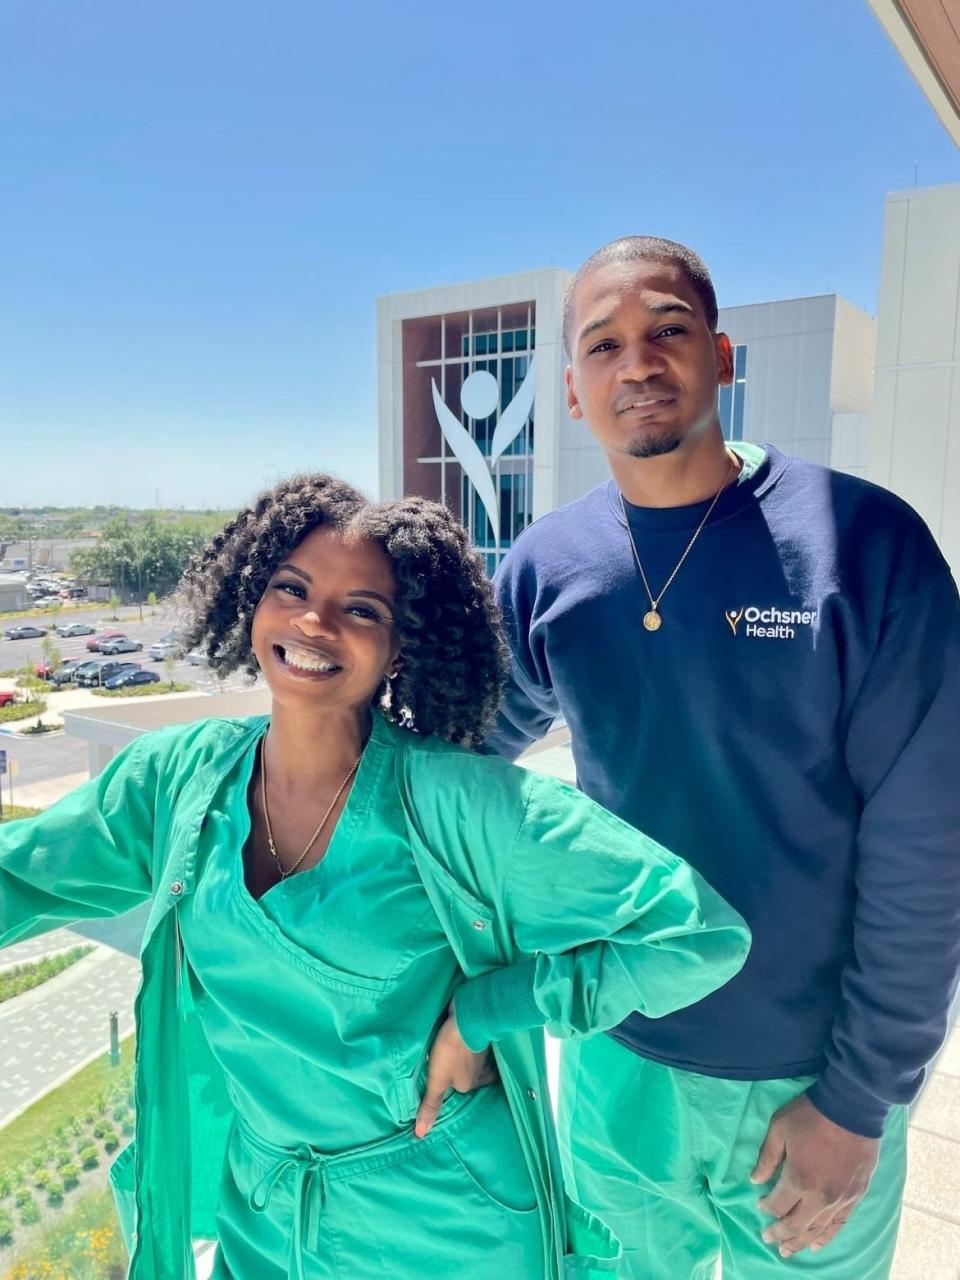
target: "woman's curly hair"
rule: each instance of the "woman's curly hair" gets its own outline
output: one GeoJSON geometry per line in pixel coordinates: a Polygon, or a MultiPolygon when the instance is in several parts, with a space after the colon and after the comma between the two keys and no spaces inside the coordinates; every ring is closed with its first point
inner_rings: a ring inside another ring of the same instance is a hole
{"type": "Polygon", "coordinates": [[[384,715],[395,722],[470,748],[480,744],[499,706],[507,669],[507,656],[491,585],[463,527],[446,507],[417,496],[373,505],[349,484],[323,474],[293,476],[258,497],[254,505],[241,511],[190,563],[180,583],[181,643],[187,649],[202,648],[213,670],[222,676],[241,667],[253,676],[259,670],[252,648],[253,615],[270,579],[283,560],[312,530],[324,526],[366,538],[380,546],[392,565],[396,586],[394,624],[400,651],[397,674],[375,693],[384,715]]]}

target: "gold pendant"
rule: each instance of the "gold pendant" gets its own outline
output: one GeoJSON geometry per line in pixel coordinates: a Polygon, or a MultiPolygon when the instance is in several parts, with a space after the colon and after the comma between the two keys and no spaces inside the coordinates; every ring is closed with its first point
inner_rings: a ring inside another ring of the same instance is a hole
{"type": "Polygon", "coordinates": [[[652,608],[644,614],[642,621],[645,629],[652,632],[658,631],[662,625],[662,617],[655,608],[652,608]]]}

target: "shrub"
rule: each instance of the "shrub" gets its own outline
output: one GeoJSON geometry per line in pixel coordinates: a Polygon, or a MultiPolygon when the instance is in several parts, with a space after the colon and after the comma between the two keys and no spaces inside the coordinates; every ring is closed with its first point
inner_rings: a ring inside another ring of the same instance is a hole
{"type": "Polygon", "coordinates": [[[0,1175],[0,1200],[7,1198],[10,1194],[12,1189],[12,1183],[9,1177],[5,1175],[0,1175]]]}
{"type": "Polygon", "coordinates": [[[47,1200],[50,1205],[54,1207],[58,1207],[63,1204],[64,1194],[64,1185],[56,1181],[51,1181],[47,1188],[47,1200]]]}
{"type": "Polygon", "coordinates": [[[126,1137],[134,1134],[135,1130],[135,1120],[133,1115],[131,1112],[123,1121],[121,1126],[122,1132],[126,1137]]]}
{"type": "Polygon", "coordinates": [[[42,1190],[51,1182],[51,1175],[48,1169],[42,1167],[34,1171],[33,1178],[33,1183],[36,1188],[42,1190]]]}
{"type": "Polygon", "coordinates": [[[96,1147],[91,1144],[82,1147],[78,1153],[81,1165],[83,1169],[91,1169],[97,1166],[99,1162],[99,1156],[96,1147]]]}
{"type": "MultiPolygon", "coordinates": [[[[82,945],[62,953],[11,967],[0,974],[0,1002],[8,1000],[33,988],[54,977],[83,958],[94,949],[92,945],[82,945]]],[[[52,1150],[52,1142],[46,1141],[39,1148],[38,1160],[45,1161],[52,1150]]]]}
{"type": "Polygon", "coordinates": [[[105,1119],[100,1119],[94,1127],[93,1132],[95,1138],[102,1140],[106,1137],[108,1133],[112,1133],[113,1129],[110,1123],[105,1119]]]}
{"type": "Polygon", "coordinates": [[[0,1245],[6,1246],[12,1241],[14,1229],[14,1220],[11,1214],[3,1210],[0,1210],[0,1245]]]}
{"type": "Polygon", "coordinates": [[[116,1151],[119,1146],[120,1140],[119,1136],[115,1130],[111,1129],[103,1138],[105,1150],[108,1154],[116,1151]]]}
{"type": "Polygon", "coordinates": [[[113,1120],[118,1123],[122,1123],[128,1112],[128,1108],[125,1102],[120,1102],[113,1107],[112,1114],[113,1120]]]}
{"type": "Polygon", "coordinates": [[[20,1220],[23,1225],[33,1225],[40,1221],[41,1214],[38,1206],[32,1196],[29,1201],[20,1207],[20,1220]]]}
{"type": "Polygon", "coordinates": [[[35,700],[19,703],[15,702],[0,708],[0,722],[10,722],[28,718],[40,714],[45,708],[45,703],[39,700],[35,700]]]}
{"type": "Polygon", "coordinates": [[[78,1165],[74,1163],[68,1163],[60,1168],[59,1172],[65,1189],[70,1190],[77,1186],[80,1174],[80,1169],[78,1165]]]}
{"type": "Polygon", "coordinates": [[[33,1201],[32,1191],[27,1187],[22,1187],[15,1193],[15,1203],[18,1209],[22,1208],[24,1205],[33,1201]]]}
{"type": "Polygon", "coordinates": [[[67,1165],[73,1163],[74,1157],[71,1148],[64,1146],[56,1151],[55,1161],[58,1171],[67,1165]]]}

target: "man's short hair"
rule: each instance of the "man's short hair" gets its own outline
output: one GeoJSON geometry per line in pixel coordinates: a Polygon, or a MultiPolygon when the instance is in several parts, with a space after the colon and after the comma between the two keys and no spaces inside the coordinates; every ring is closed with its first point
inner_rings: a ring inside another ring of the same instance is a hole
{"type": "Polygon", "coordinates": [[[601,268],[614,263],[648,261],[674,264],[680,267],[700,299],[710,330],[716,330],[718,319],[718,308],[715,290],[706,264],[693,250],[677,242],[653,236],[627,236],[615,240],[603,246],[587,259],[577,271],[566,292],[563,307],[563,341],[568,355],[572,352],[573,299],[577,285],[586,277],[601,268]]]}

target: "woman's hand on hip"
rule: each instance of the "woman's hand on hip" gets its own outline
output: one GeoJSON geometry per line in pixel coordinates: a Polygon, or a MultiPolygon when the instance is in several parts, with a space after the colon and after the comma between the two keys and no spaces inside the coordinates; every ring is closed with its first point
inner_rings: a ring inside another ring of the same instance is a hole
{"type": "Polygon", "coordinates": [[[425,1137],[431,1130],[440,1112],[446,1094],[450,1089],[467,1094],[498,1079],[491,1049],[476,1054],[469,1049],[461,1037],[456,1020],[454,1004],[450,1004],[447,1015],[436,1036],[429,1056],[426,1088],[418,1109],[415,1124],[416,1137],[425,1137]]]}

